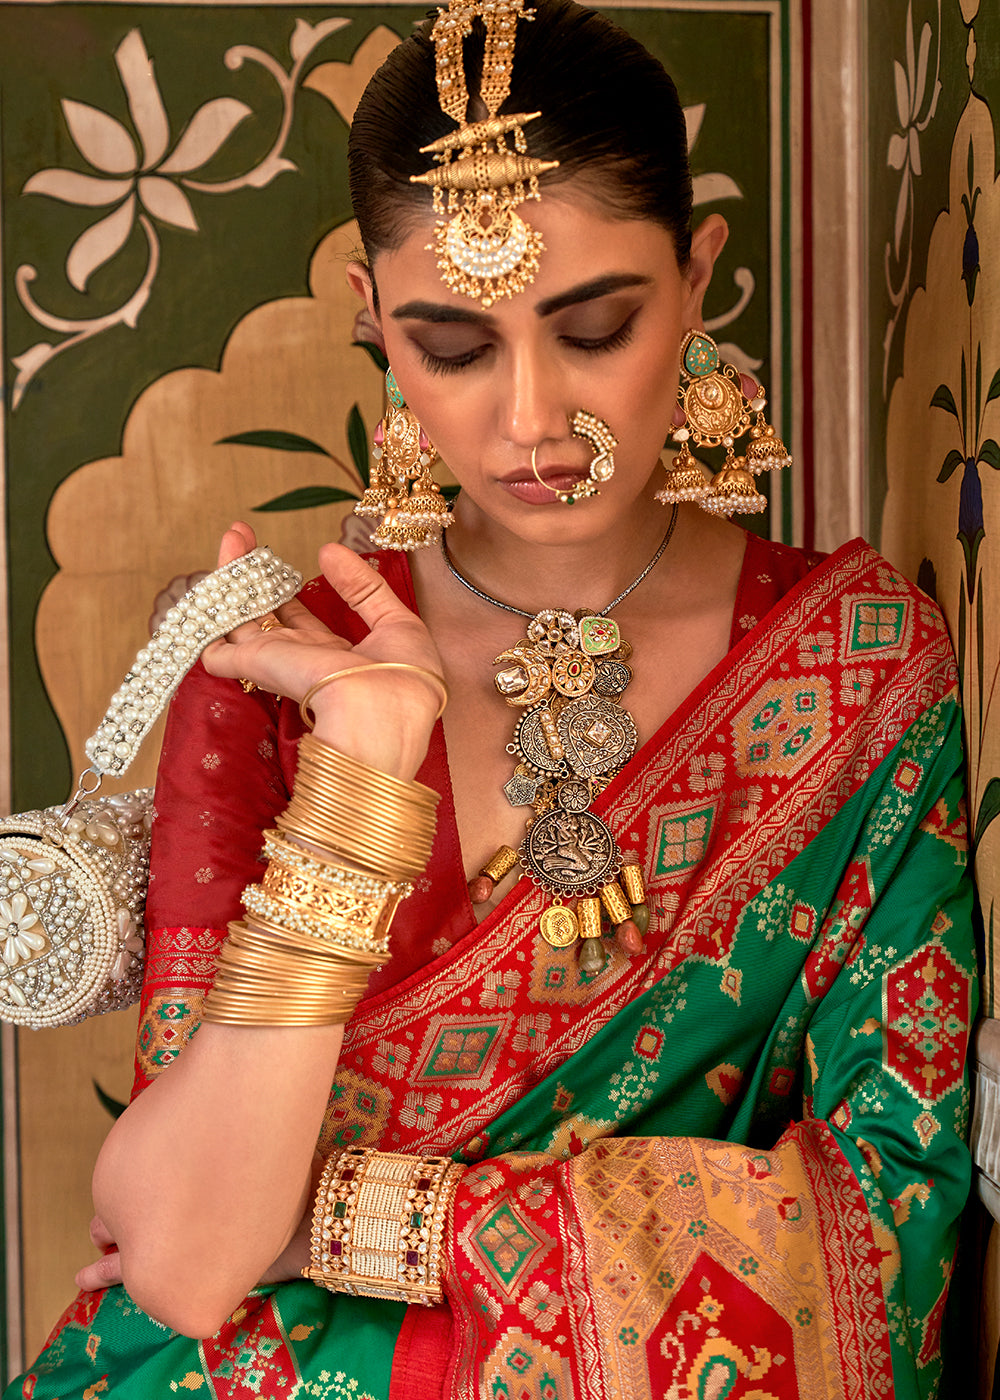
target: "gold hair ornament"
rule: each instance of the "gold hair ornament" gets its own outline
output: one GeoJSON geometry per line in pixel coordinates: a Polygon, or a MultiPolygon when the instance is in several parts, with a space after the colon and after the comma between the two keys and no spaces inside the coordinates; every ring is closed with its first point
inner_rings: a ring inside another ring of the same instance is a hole
{"type": "Polygon", "coordinates": [[[434,210],[441,216],[429,251],[436,251],[443,280],[455,293],[480,301],[484,309],[500,298],[514,296],[533,281],[544,246],[541,237],[514,210],[527,199],[539,199],[538,176],[560,164],[527,157],[523,125],[541,115],[537,112],[497,117],[498,109],[509,95],[517,21],[534,17],[521,0],[453,0],[439,11],[430,36],[435,46],[437,87],[442,111],[459,125],[459,130],[420,149],[436,162],[431,170],[410,180],[433,188],[434,210]],[[486,28],[480,97],[489,114],[486,120],[467,123],[469,95],[465,76],[463,46],[477,17],[486,28]]]}
{"type": "Polygon", "coordinates": [[[695,503],[711,513],[729,516],[735,513],[756,513],[766,509],[767,499],[758,491],[754,477],[766,471],[790,466],[791,459],[783,443],[763,417],[766,400],[762,387],[731,364],[722,365],[718,346],[707,333],[690,330],[681,343],[681,380],[677,395],[685,420],[671,435],[681,448],[667,469],[667,481],[655,498],[666,504],[695,503]],[[725,447],[726,457],[723,466],[710,481],[690,450],[690,441],[701,447],[725,447]],[[750,439],[742,456],[736,457],[735,443],[748,434],[750,439]]]}

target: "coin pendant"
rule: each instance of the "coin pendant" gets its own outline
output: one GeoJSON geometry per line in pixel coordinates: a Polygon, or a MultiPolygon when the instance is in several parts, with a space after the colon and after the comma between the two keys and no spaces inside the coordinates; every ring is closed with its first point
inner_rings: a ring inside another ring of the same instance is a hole
{"type": "Polygon", "coordinates": [[[616,698],[622,694],[632,679],[632,670],[621,660],[604,660],[597,665],[593,688],[595,693],[606,698],[616,698]]]}
{"type": "Polygon", "coordinates": [[[578,812],[586,810],[590,805],[592,798],[590,784],[585,778],[570,778],[558,784],[556,795],[557,802],[565,811],[578,812]]]}
{"type": "Polygon", "coordinates": [[[554,948],[563,948],[571,946],[579,937],[579,929],[577,920],[573,910],[562,905],[552,905],[543,912],[540,918],[540,930],[545,941],[554,948]]]}
{"type": "Polygon", "coordinates": [[[532,824],[519,851],[519,858],[523,868],[535,882],[552,893],[564,897],[594,894],[617,875],[622,863],[621,853],[607,824],[592,811],[570,812],[558,807],[540,817],[532,824]]]}

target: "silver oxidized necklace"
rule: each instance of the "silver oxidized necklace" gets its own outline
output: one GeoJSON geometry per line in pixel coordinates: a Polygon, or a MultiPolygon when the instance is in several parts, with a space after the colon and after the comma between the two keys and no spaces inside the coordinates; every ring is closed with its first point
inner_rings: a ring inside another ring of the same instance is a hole
{"type": "Polygon", "coordinates": [[[441,547],[445,564],[453,577],[480,600],[528,620],[526,636],[496,658],[495,688],[519,714],[508,750],[516,764],[504,791],[512,806],[531,808],[525,838],[517,851],[502,845],[469,886],[473,903],[487,901],[495,885],[518,864],[535,884],[554,897],[540,917],[540,933],[552,947],[566,948],[581,938],[580,967],[590,979],[603,969],[606,954],[601,939],[603,914],[622,932],[625,945],[638,952],[649,919],[640,864],[626,861],[606,820],[590,810],[592,802],[633,756],[637,745],[636,725],[620,700],[632,678],[632,649],[609,614],[644,581],[667,549],[678,518],[675,504],[664,539],[638,576],[601,611],[546,609],[534,614],[499,600],[471,583],[457,568],[442,532],[441,547]]]}

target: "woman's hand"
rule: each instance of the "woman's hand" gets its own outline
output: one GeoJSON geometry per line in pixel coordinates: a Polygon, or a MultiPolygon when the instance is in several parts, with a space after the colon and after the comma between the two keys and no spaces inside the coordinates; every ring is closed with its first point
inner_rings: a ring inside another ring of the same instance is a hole
{"type": "MultiPolygon", "coordinates": [[[[317,1156],[313,1174],[313,1189],[296,1232],[282,1252],[261,1278],[260,1284],[271,1284],[298,1278],[310,1259],[310,1240],[313,1209],[313,1200],[324,1160],[317,1156]]],[[[121,1258],[114,1241],[100,1217],[95,1214],[90,1223],[90,1238],[95,1248],[104,1251],[100,1258],[82,1267],[75,1276],[75,1284],[83,1291],[97,1291],[123,1284],[121,1258]]]]}
{"type": "MultiPolygon", "coordinates": [[[[332,632],[296,599],[276,612],[281,626],[264,631],[257,622],[245,624],[205,650],[202,661],[212,675],[250,679],[260,687],[298,701],[325,676],[380,662],[402,663],[441,674],[440,658],[425,626],[362,559],[340,544],[329,543],[320,550],[319,564],[328,582],[372,630],[356,647],[332,632]]],[[[422,761],[440,702],[440,692],[428,679],[406,671],[368,672],[324,686],[312,700],[316,737],[394,776],[411,779],[422,761]]],[[[223,535],[218,564],[230,562],[255,547],[254,531],[240,521],[223,535]]]]}
{"type": "Polygon", "coordinates": [[[95,1248],[104,1251],[101,1258],[86,1265],[77,1272],[75,1279],[77,1287],[85,1291],[95,1291],[122,1284],[121,1260],[114,1241],[100,1217],[96,1215],[91,1220],[89,1230],[91,1241],[95,1248]]]}

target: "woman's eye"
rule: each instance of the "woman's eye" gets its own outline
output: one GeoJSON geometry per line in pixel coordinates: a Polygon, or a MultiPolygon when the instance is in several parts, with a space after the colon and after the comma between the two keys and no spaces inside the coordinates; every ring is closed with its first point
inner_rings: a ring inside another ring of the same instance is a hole
{"type": "Polygon", "coordinates": [[[489,348],[487,345],[478,345],[445,354],[433,351],[426,347],[417,346],[424,368],[434,373],[446,373],[458,371],[471,365],[483,356],[489,348]]]}
{"type": "Polygon", "coordinates": [[[573,348],[589,353],[599,353],[611,351],[628,344],[633,339],[635,314],[635,311],[613,330],[605,334],[587,336],[563,334],[562,341],[573,348]]]}

